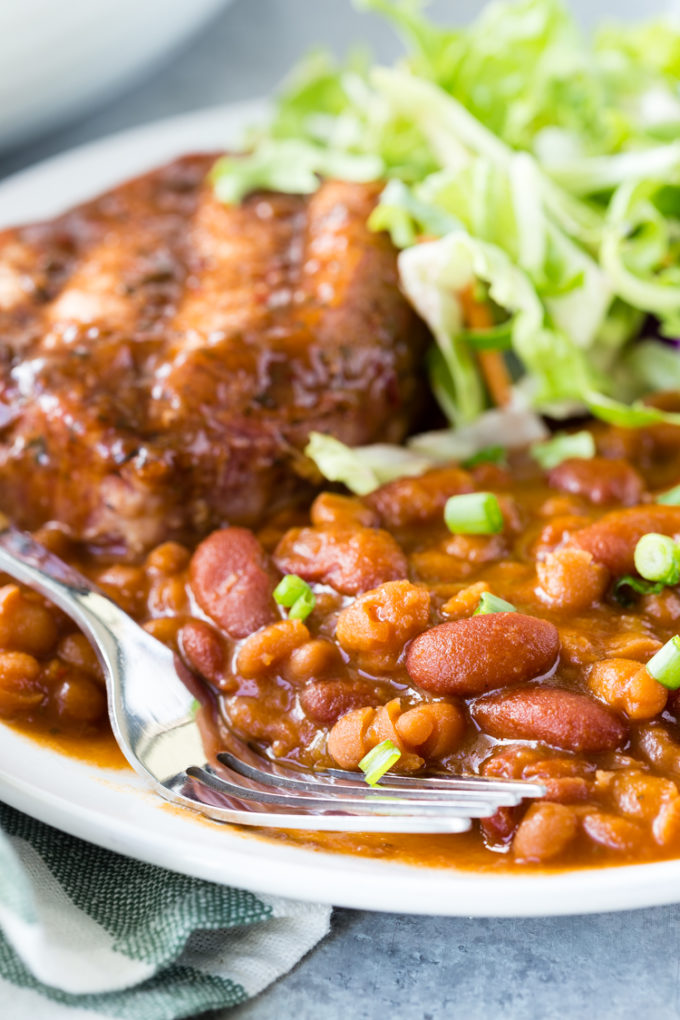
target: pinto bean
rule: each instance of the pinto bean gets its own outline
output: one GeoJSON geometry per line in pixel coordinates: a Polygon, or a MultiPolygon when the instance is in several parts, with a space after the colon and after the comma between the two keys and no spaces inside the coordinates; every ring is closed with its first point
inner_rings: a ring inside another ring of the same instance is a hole
{"type": "Polygon", "coordinates": [[[652,718],[664,710],[668,697],[668,690],[651,676],[645,667],[635,660],[623,658],[612,658],[596,663],[591,669],[588,680],[590,688],[596,696],[616,710],[623,711],[631,720],[644,720],[652,718]]]}
{"type": "Polygon", "coordinates": [[[537,574],[541,588],[552,605],[568,612],[577,612],[589,607],[602,597],[608,584],[610,575],[606,568],[596,561],[590,553],[582,549],[562,548],[548,555],[546,559],[537,563],[537,574]]]}
{"type": "Polygon", "coordinates": [[[587,836],[594,842],[610,850],[619,851],[623,853],[632,853],[640,846],[644,837],[643,829],[637,824],[613,814],[602,812],[592,812],[583,818],[583,828],[587,836]]]}
{"type": "Polygon", "coordinates": [[[31,654],[16,652],[0,652],[0,717],[9,718],[28,713],[38,708],[46,695],[39,682],[40,664],[31,654]]]}
{"type": "Polygon", "coordinates": [[[664,804],[678,798],[678,790],[676,784],[670,780],[650,775],[638,769],[627,769],[615,774],[611,783],[611,792],[619,811],[624,815],[643,822],[652,822],[664,804]]]}
{"type": "Polygon", "coordinates": [[[636,470],[625,460],[594,457],[589,459],[572,458],[565,460],[550,471],[548,478],[549,485],[561,491],[583,496],[594,504],[599,505],[616,502],[626,506],[633,506],[639,503],[644,489],[644,482],[636,470]]]}
{"type": "Polygon", "coordinates": [[[263,549],[253,534],[245,528],[229,527],[213,533],[198,546],[191,560],[190,569],[191,588],[198,603],[205,613],[232,637],[243,638],[277,618],[272,595],[274,584],[263,549]]]}
{"type": "Polygon", "coordinates": [[[406,746],[416,750],[425,759],[440,757],[453,751],[459,745],[465,730],[465,718],[462,711],[458,706],[448,702],[425,702],[404,712],[395,722],[395,730],[406,746]]]}
{"type": "Polygon", "coordinates": [[[407,561],[400,547],[388,532],[375,528],[357,527],[352,529],[331,527],[319,528],[297,528],[289,530],[280,541],[274,553],[275,564],[285,573],[294,573],[308,581],[322,582],[347,595],[356,595],[376,587],[384,582],[407,577],[407,561]]]}
{"type": "Polygon", "coordinates": [[[485,696],[474,703],[471,710],[473,717],[483,730],[492,736],[499,738],[536,740],[564,750],[579,751],[598,751],[611,750],[626,742],[627,728],[621,718],[599,702],[583,694],[558,688],[542,687],[526,687],[521,689],[485,696]]]}
{"type": "Polygon", "coordinates": [[[576,836],[578,829],[577,817],[572,809],[560,803],[543,803],[531,805],[519,826],[512,843],[513,852],[516,860],[525,863],[539,863],[553,859],[561,854],[576,836]]]}
{"type": "Polygon", "coordinates": [[[61,639],[57,647],[57,655],[60,660],[81,670],[89,675],[99,682],[104,684],[104,677],[102,668],[93,647],[82,632],[72,632],[61,639]]]}
{"type": "Polygon", "coordinates": [[[380,522],[377,512],[357,498],[329,492],[321,492],[314,501],[310,510],[310,517],[312,524],[316,526],[331,525],[349,527],[377,527],[380,522]]]}
{"type": "Polygon", "coordinates": [[[638,541],[645,533],[656,532],[671,536],[680,535],[680,507],[660,504],[632,508],[608,513],[598,521],[575,533],[569,541],[568,546],[583,549],[591,553],[595,560],[602,564],[616,577],[632,572],[634,568],[634,551],[638,541]]]}
{"type": "Polygon", "coordinates": [[[336,645],[329,640],[322,638],[317,638],[307,641],[293,650],[285,664],[284,672],[286,677],[294,683],[303,683],[310,680],[317,680],[319,676],[329,672],[341,659],[336,645]]]}
{"type": "Polygon", "coordinates": [[[361,760],[370,748],[367,744],[366,733],[368,728],[374,717],[374,709],[367,706],[349,712],[338,720],[328,734],[327,743],[328,752],[341,769],[356,769],[361,760]]]}
{"type": "Polygon", "coordinates": [[[559,637],[556,627],[550,622],[518,613],[492,613],[443,623],[414,638],[407,654],[406,667],[411,679],[422,688],[439,694],[476,695],[496,688],[522,683],[546,673],[553,666],[559,651],[559,637]]]}
{"type": "Polygon", "coordinates": [[[106,694],[104,688],[87,675],[72,667],[66,667],[61,682],[53,692],[54,702],[60,717],[69,724],[89,727],[100,722],[106,716],[106,694]]]}
{"type": "Polygon", "coordinates": [[[465,719],[461,709],[456,705],[446,702],[424,702],[404,711],[400,698],[395,698],[377,708],[364,707],[349,712],[337,721],[328,735],[327,747],[330,754],[342,768],[355,768],[366,753],[385,740],[390,740],[400,749],[401,755],[396,767],[398,771],[414,771],[423,766],[425,758],[442,756],[454,750],[465,732],[465,719]]]}
{"type": "Polygon", "coordinates": [[[405,643],[426,628],[429,620],[430,596],[427,589],[412,584],[406,580],[388,582],[360,596],[339,614],[335,635],[341,647],[350,652],[358,655],[362,668],[375,670],[379,672],[393,668],[402,652],[405,643]]]}
{"type": "Polygon", "coordinates": [[[58,628],[51,611],[32,595],[24,592],[15,584],[9,584],[0,588],[0,648],[28,653],[39,657],[50,651],[58,636],[58,628]]]}
{"type": "Polygon", "coordinates": [[[483,593],[491,591],[488,582],[477,582],[473,584],[463,588],[450,597],[440,608],[441,614],[448,617],[459,618],[473,615],[483,593]]]}
{"type": "Polygon", "coordinates": [[[309,632],[300,619],[288,619],[275,622],[251,635],[243,642],[236,660],[236,670],[244,677],[251,678],[266,674],[273,668],[278,668],[291,654],[294,650],[309,640],[309,632]]]}
{"type": "Polygon", "coordinates": [[[219,686],[224,680],[225,674],[225,657],[223,645],[217,632],[208,624],[200,620],[189,620],[181,629],[178,636],[179,646],[188,665],[207,680],[212,683],[219,686]]]}
{"type": "Polygon", "coordinates": [[[474,487],[470,474],[457,467],[447,467],[429,471],[418,477],[402,478],[384,485],[365,498],[366,503],[377,511],[384,522],[390,527],[400,527],[441,517],[446,501],[450,496],[473,491],[474,487]]]}
{"type": "Polygon", "coordinates": [[[300,693],[299,698],[300,704],[305,714],[311,721],[320,726],[330,726],[347,713],[365,706],[374,707],[380,704],[380,699],[372,685],[365,682],[346,679],[317,680],[307,684],[300,693]]]}
{"type": "Polygon", "coordinates": [[[663,847],[677,845],[680,834],[680,797],[676,797],[661,805],[657,814],[652,823],[652,834],[657,844],[663,847]]]}
{"type": "Polygon", "coordinates": [[[636,736],[637,749],[657,768],[680,777],[680,744],[664,725],[657,724],[651,724],[639,729],[636,736]]]}

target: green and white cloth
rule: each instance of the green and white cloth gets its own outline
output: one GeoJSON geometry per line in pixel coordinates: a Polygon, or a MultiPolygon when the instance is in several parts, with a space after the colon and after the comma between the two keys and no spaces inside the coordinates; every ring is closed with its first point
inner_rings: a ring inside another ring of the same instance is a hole
{"type": "Polygon", "coordinates": [[[0,1015],[15,1020],[43,1020],[120,1018],[124,1020],[172,1020],[242,1003],[288,970],[329,931],[329,907],[296,903],[194,879],[119,855],[67,835],[0,803],[0,1015]]]}

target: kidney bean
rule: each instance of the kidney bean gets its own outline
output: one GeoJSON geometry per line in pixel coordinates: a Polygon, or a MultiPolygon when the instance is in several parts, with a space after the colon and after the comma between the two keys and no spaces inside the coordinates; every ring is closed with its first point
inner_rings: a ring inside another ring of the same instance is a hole
{"type": "Polygon", "coordinates": [[[537,575],[542,590],[552,605],[568,612],[577,612],[589,607],[601,599],[608,585],[610,576],[608,570],[594,559],[590,552],[580,549],[562,548],[548,555],[546,559],[537,563],[537,575]]]}
{"type": "Polygon", "coordinates": [[[213,533],[198,546],[190,562],[190,581],[192,590],[201,609],[232,637],[241,638],[278,618],[272,595],[274,584],[263,549],[253,534],[245,528],[230,527],[213,533]]]}
{"type": "Polygon", "coordinates": [[[550,471],[548,478],[549,485],[561,491],[583,496],[596,505],[618,502],[625,506],[633,506],[639,503],[644,489],[644,482],[636,470],[625,460],[594,457],[590,459],[573,458],[565,460],[550,471]]]}
{"type": "Polygon", "coordinates": [[[517,690],[485,696],[474,703],[471,710],[474,719],[483,730],[492,736],[503,739],[523,739],[539,741],[564,750],[579,751],[598,751],[611,750],[626,742],[627,728],[621,718],[599,702],[581,693],[550,687],[527,687],[517,690]]]}
{"type": "Polygon", "coordinates": [[[568,545],[588,551],[600,563],[607,567],[615,577],[630,573],[634,570],[634,550],[640,538],[650,531],[672,536],[680,534],[680,507],[659,504],[631,508],[607,514],[598,521],[579,531],[570,538],[568,545]]]}
{"type": "Polygon", "coordinates": [[[453,495],[473,491],[474,487],[470,474],[457,467],[447,467],[429,471],[418,477],[402,478],[384,485],[365,497],[365,502],[377,511],[384,522],[390,527],[400,527],[441,517],[447,499],[453,495]]]}
{"type": "Polygon", "coordinates": [[[219,636],[211,626],[200,620],[190,620],[180,629],[178,637],[179,646],[188,666],[211,683],[220,686],[225,677],[225,656],[223,646],[219,636]]]}
{"type": "Polygon", "coordinates": [[[299,697],[300,704],[305,714],[311,721],[320,726],[331,726],[341,717],[351,711],[365,706],[374,707],[381,702],[372,684],[345,679],[329,679],[309,682],[301,691],[299,697]]]}
{"type": "Polygon", "coordinates": [[[485,844],[490,847],[498,847],[507,846],[511,839],[517,827],[520,813],[518,808],[502,806],[493,815],[487,818],[480,819],[480,829],[485,844]]]}
{"type": "Polygon", "coordinates": [[[407,574],[407,561],[400,547],[388,532],[374,528],[357,527],[353,529],[325,527],[321,528],[297,528],[289,530],[280,541],[274,553],[274,561],[282,572],[296,574],[308,581],[315,581],[327,584],[344,594],[356,595],[376,587],[384,582],[404,578],[407,574]]]}
{"type": "Polygon", "coordinates": [[[556,660],[559,650],[559,637],[556,627],[550,622],[518,613],[492,613],[443,623],[423,633],[413,640],[406,657],[406,668],[412,680],[422,688],[439,694],[476,695],[497,688],[525,682],[548,672],[556,660]]]}
{"type": "Polygon", "coordinates": [[[514,855],[517,862],[532,863],[539,863],[553,859],[561,854],[576,836],[578,829],[577,817],[572,809],[560,803],[542,803],[531,805],[516,832],[512,845],[514,855]]]}

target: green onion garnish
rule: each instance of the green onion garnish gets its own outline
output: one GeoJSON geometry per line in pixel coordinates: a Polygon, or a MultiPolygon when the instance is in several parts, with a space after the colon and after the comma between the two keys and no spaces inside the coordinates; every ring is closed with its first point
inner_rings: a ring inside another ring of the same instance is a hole
{"type": "Polygon", "coordinates": [[[467,469],[473,468],[481,464],[490,463],[498,465],[505,465],[507,462],[507,451],[505,447],[498,445],[487,447],[461,462],[461,466],[467,469]]]}
{"type": "Polygon", "coordinates": [[[473,614],[474,615],[503,612],[517,612],[516,607],[511,603],[489,592],[483,592],[480,597],[479,603],[473,614]]]}
{"type": "Polygon", "coordinates": [[[492,534],[501,532],[504,525],[503,515],[497,498],[493,493],[485,492],[478,492],[451,496],[447,501],[444,510],[444,519],[449,531],[455,534],[492,534]]]}
{"type": "Polygon", "coordinates": [[[660,593],[664,586],[662,582],[653,582],[629,575],[625,575],[618,579],[614,585],[612,591],[613,596],[619,604],[625,607],[631,606],[634,600],[626,590],[629,588],[635,593],[643,595],[660,593]]]}
{"type": "Polygon", "coordinates": [[[284,576],[275,589],[273,593],[275,601],[288,609],[288,618],[293,619],[305,620],[314,608],[316,602],[316,598],[309,585],[303,579],[296,575],[291,574],[284,576]]]}
{"type": "Polygon", "coordinates": [[[596,452],[595,442],[591,433],[585,430],[573,433],[558,434],[551,439],[531,445],[530,453],[534,460],[545,470],[549,470],[557,466],[565,460],[573,458],[589,459],[595,456],[596,452]]]}
{"type": "Polygon", "coordinates": [[[676,505],[680,505],[680,485],[677,485],[670,489],[657,495],[656,502],[661,504],[676,505]]]}
{"type": "Polygon", "coordinates": [[[359,769],[364,772],[365,780],[370,786],[377,786],[382,776],[401,758],[401,751],[390,739],[386,739],[376,746],[363,757],[359,764],[359,769]]]}
{"type": "Polygon", "coordinates": [[[680,636],[675,635],[649,660],[646,667],[651,676],[664,686],[673,690],[680,688],[680,636]]]}
{"type": "Polygon", "coordinates": [[[647,533],[640,538],[635,548],[634,559],[635,566],[639,574],[645,579],[650,581],[661,582],[665,585],[676,585],[680,577],[680,547],[668,536],[656,533],[647,533]]]}

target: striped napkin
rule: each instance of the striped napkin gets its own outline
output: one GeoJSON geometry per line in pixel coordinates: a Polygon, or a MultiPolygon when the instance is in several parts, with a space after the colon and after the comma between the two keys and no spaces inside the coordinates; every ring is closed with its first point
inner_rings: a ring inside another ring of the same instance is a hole
{"type": "Polygon", "coordinates": [[[172,1020],[242,1003],[287,971],[329,931],[329,907],[295,903],[194,879],[118,855],[65,834],[0,803],[0,1013],[9,1020],[37,1020],[121,1018],[125,1020],[172,1020]]]}

